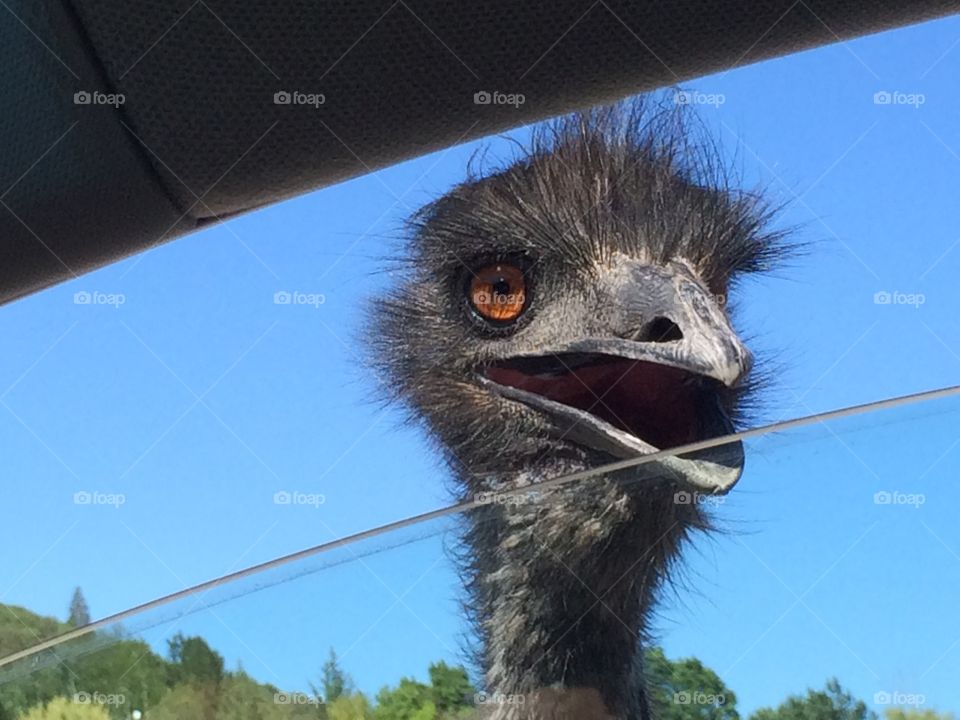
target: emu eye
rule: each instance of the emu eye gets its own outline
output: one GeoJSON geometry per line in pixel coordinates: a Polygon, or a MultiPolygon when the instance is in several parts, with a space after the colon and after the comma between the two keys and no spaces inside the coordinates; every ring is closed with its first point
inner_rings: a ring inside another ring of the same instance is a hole
{"type": "Polygon", "coordinates": [[[502,263],[485,266],[476,271],[471,279],[469,287],[469,300],[474,310],[483,318],[491,322],[504,324],[513,322],[521,315],[526,306],[527,292],[526,282],[523,271],[515,265],[502,263]]]}

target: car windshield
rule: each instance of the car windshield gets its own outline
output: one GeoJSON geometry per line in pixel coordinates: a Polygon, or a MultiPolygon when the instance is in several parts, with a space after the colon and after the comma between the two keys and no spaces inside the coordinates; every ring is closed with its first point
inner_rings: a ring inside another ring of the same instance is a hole
{"type": "MultiPolygon", "coordinates": [[[[742,482],[746,490],[726,497],[681,492],[674,501],[723,507],[722,532],[687,564],[683,596],[666,602],[657,625],[671,635],[679,653],[707,657],[730,689],[759,675],[769,683],[772,698],[792,687],[783,671],[782,646],[792,638],[814,638],[790,667],[817,660],[817,644],[829,644],[843,661],[855,663],[880,698],[897,692],[897,661],[885,649],[916,636],[944,648],[943,659],[923,667],[929,685],[951,684],[955,669],[947,640],[960,635],[960,619],[948,614],[930,624],[942,598],[960,595],[960,560],[951,544],[955,539],[952,509],[960,500],[960,457],[951,454],[960,415],[960,388],[760,429],[743,438],[750,461],[742,482]],[[756,632],[736,639],[727,629],[749,622],[756,632]],[[935,588],[938,594],[928,596],[917,614],[917,588],[935,588]],[[916,438],[905,453],[902,438],[916,438]],[[921,547],[920,556],[904,549],[909,546],[921,547]]],[[[23,650],[0,661],[0,697],[28,699],[63,686],[83,703],[120,703],[126,713],[150,707],[154,718],[177,712],[177,702],[262,702],[283,718],[325,705],[323,682],[334,664],[349,682],[344,698],[376,698],[392,703],[408,682],[421,689],[449,682],[463,690],[452,702],[464,716],[509,699],[489,697],[466,672],[442,679],[436,667],[458,668],[463,659],[464,624],[457,573],[449,552],[469,514],[491,502],[509,510],[535,501],[528,490],[493,495],[340,542],[324,544],[126,611],[120,617],[80,630],[19,608],[7,608],[5,648],[23,650]],[[169,676],[184,673],[169,690],[169,676]]],[[[661,693],[705,693],[692,678],[689,686],[666,684],[661,693]]],[[[596,477],[564,481],[582,495],[592,493],[596,477]]],[[[138,570],[118,567],[116,571],[135,584],[138,570]]],[[[595,587],[598,606],[612,588],[595,587]]]]}

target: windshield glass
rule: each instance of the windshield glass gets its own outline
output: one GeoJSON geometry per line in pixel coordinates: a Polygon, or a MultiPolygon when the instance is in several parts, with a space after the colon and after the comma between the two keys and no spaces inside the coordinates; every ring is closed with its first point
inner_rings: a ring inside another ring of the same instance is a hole
{"type": "MultiPolygon", "coordinates": [[[[941,613],[943,601],[960,593],[960,557],[956,556],[951,508],[960,501],[959,457],[951,454],[960,413],[960,391],[929,399],[760,433],[744,440],[749,462],[738,493],[724,497],[681,494],[674,501],[709,506],[720,530],[698,545],[657,619],[657,632],[670,633],[673,662],[694,655],[716,672],[728,694],[759,675],[769,684],[768,702],[797,689],[791,678],[815,671],[827,682],[839,657],[859,667],[845,682],[882,700],[884,693],[949,699],[953,689],[952,639],[960,635],[960,621],[941,613]],[[899,658],[885,651],[890,645],[919,636],[942,652],[904,679],[899,658]],[[784,643],[798,646],[796,658],[782,658],[784,643]],[[922,438],[903,451],[902,437],[922,438]],[[923,558],[904,548],[920,543],[923,558]],[[921,595],[924,613],[915,612],[921,595]]],[[[27,649],[0,669],[0,696],[8,707],[26,707],[59,695],[163,718],[202,697],[209,703],[259,702],[277,717],[309,717],[327,702],[322,680],[332,658],[350,682],[340,703],[393,703],[404,678],[414,678],[425,699],[432,682],[459,687],[450,707],[482,714],[488,704],[519,700],[488,697],[468,660],[470,630],[462,616],[462,594],[452,554],[472,514],[493,504],[508,512],[545,499],[526,492],[479,499],[481,504],[465,511],[456,509],[369,537],[317,548],[235,579],[219,581],[125,615],[75,639],[60,640],[37,652],[28,649],[42,639],[70,630],[70,626],[20,608],[6,607],[3,622],[6,650],[27,649]],[[438,663],[449,665],[451,677],[436,680],[438,663]]],[[[688,688],[666,682],[659,693],[710,693],[693,680],[688,688]]],[[[595,477],[565,484],[586,497],[594,490],[595,477]]],[[[766,701],[762,695],[739,705],[741,712],[766,701]]],[[[599,612],[609,587],[595,589],[599,612]]],[[[136,572],[117,569],[135,583],[136,572]]]]}

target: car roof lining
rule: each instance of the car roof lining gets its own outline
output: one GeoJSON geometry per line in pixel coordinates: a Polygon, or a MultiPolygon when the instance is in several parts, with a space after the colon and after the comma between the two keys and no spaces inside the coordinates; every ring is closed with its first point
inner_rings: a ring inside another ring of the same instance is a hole
{"type": "Polygon", "coordinates": [[[0,131],[8,140],[0,168],[0,302],[9,301],[183,235],[220,219],[345,180],[425,153],[583,107],[682,82],[708,73],[958,12],[960,1],[868,2],[803,0],[635,2],[621,1],[520,3],[504,0],[466,4],[404,0],[393,2],[217,2],[213,0],[168,0],[163,3],[133,3],[110,0],[8,0],[7,9],[18,20],[0,24],[0,52],[9,71],[2,83],[5,111],[0,131]],[[475,103],[475,92],[523,94],[524,104],[475,103]],[[305,102],[276,103],[275,93],[301,93],[305,102]],[[83,103],[84,93],[101,101],[83,103]]]}

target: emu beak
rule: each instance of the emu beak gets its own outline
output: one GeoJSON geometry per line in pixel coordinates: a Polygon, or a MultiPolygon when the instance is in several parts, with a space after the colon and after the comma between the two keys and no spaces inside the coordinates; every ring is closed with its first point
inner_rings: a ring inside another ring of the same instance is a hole
{"type": "MultiPolygon", "coordinates": [[[[604,330],[556,345],[548,350],[518,354],[485,368],[481,380],[501,395],[534,408],[549,417],[560,436],[618,459],[651,453],[730,434],[735,430],[724,406],[725,390],[736,386],[750,370],[752,357],[732,328],[722,308],[685,265],[653,266],[623,259],[608,275],[600,294],[604,330]]],[[[667,456],[640,467],[641,475],[669,479],[700,492],[725,493],[740,479],[745,459],[741,442],[734,442],[677,456],[667,456]]]]}

